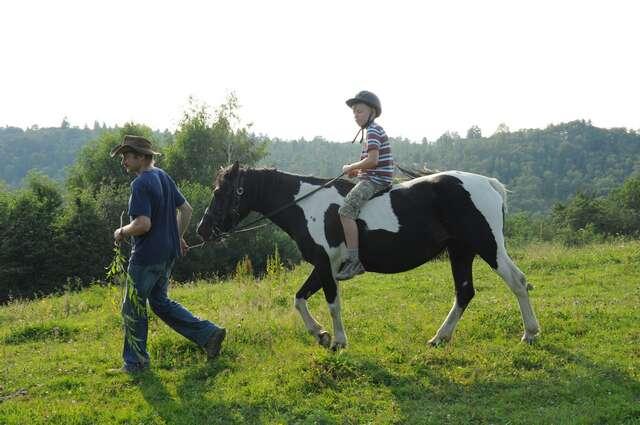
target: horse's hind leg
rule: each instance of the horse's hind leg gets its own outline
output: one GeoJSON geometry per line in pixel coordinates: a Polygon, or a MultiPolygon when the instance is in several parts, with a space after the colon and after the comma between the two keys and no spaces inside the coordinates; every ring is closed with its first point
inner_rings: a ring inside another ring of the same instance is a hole
{"type": "Polygon", "coordinates": [[[497,267],[495,270],[505,281],[517,298],[520,308],[525,331],[521,341],[532,343],[540,330],[539,325],[531,304],[529,296],[526,278],[522,271],[517,267],[508,255],[504,246],[497,250],[497,267]]]}
{"type": "Polygon", "coordinates": [[[475,293],[473,286],[472,269],[472,265],[475,254],[468,248],[454,241],[448,247],[449,256],[454,280],[455,290],[455,297],[453,305],[445,320],[433,338],[429,340],[429,344],[436,346],[444,342],[448,342],[451,338],[457,324],[467,306],[473,297],[475,293]]]}
{"type": "Polygon", "coordinates": [[[296,294],[294,302],[294,306],[298,310],[307,329],[311,334],[315,336],[319,344],[327,348],[330,346],[331,336],[323,327],[310,313],[307,306],[307,299],[321,288],[322,284],[318,274],[317,269],[314,269],[305,282],[296,294]]]}

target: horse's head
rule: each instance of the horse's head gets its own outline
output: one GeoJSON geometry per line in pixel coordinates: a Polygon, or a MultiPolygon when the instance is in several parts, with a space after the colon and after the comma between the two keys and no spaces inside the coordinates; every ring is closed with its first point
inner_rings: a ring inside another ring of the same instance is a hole
{"type": "Polygon", "coordinates": [[[246,171],[240,168],[237,160],[233,165],[223,169],[218,173],[215,182],[212,199],[197,227],[197,232],[202,239],[206,241],[223,233],[231,230],[243,219],[249,214],[249,203],[245,196],[244,179],[246,171]]]}

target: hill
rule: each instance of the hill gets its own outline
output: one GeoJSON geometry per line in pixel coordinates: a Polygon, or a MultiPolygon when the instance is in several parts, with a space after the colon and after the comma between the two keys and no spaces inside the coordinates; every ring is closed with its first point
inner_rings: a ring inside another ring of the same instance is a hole
{"type": "MultiPolygon", "coordinates": [[[[311,269],[306,264],[289,273],[276,273],[258,281],[242,275],[225,282],[201,282],[173,288],[172,295],[198,314],[224,324],[230,332],[220,358],[208,364],[199,349],[168,329],[153,315],[150,320],[150,347],[152,370],[137,377],[108,377],[104,370],[118,365],[121,347],[120,288],[96,286],[80,292],[28,302],[15,302],[0,308],[0,347],[2,358],[0,388],[0,424],[92,424],[137,423],[152,424],[335,423],[426,424],[457,423],[559,423],[628,424],[640,421],[640,368],[638,362],[640,338],[637,321],[640,242],[595,245],[576,250],[552,245],[531,246],[511,254],[535,287],[531,295],[543,332],[532,347],[519,342],[522,326],[515,298],[485,263],[475,262],[475,285],[477,292],[448,347],[432,348],[425,346],[448,312],[453,297],[449,263],[443,259],[400,275],[365,274],[343,285],[343,317],[351,346],[337,355],[315,345],[292,306],[293,295],[311,269]]],[[[322,294],[311,299],[310,307],[321,323],[331,324],[322,294]]]]}
{"type": "MultiPolygon", "coordinates": [[[[2,167],[0,167],[0,180],[5,182],[12,187],[20,186],[24,178],[30,170],[37,170],[57,181],[63,181],[67,175],[67,168],[75,162],[80,151],[86,144],[100,136],[103,132],[113,130],[104,125],[100,126],[96,123],[92,129],[63,126],[58,128],[39,128],[35,127],[24,130],[20,128],[12,127],[0,128],[0,158],[2,158],[2,167]]],[[[167,133],[155,132],[157,139],[162,142],[166,141],[167,133]]]]}

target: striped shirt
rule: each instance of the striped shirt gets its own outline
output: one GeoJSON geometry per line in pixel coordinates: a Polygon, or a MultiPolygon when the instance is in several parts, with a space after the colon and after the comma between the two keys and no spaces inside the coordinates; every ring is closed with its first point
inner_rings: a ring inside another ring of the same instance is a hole
{"type": "Polygon", "coordinates": [[[368,152],[375,150],[379,150],[379,156],[377,165],[373,168],[365,170],[359,170],[358,178],[369,180],[375,183],[386,185],[392,183],[394,167],[394,163],[390,145],[387,135],[381,126],[374,122],[366,128],[366,140],[362,145],[361,160],[368,157],[368,152]]]}

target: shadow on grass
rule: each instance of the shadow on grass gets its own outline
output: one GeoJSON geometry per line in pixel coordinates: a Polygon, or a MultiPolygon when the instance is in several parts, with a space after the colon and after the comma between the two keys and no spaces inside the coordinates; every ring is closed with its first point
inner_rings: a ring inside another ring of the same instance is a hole
{"type": "Polygon", "coordinates": [[[419,357],[413,360],[413,373],[402,374],[391,371],[368,358],[353,357],[349,364],[353,374],[365,376],[367,381],[377,387],[385,387],[390,391],[401,411],[402,423],[418,424],[429,423],[534,423],[590,423],[605,424],[638,423],[640,419],[640,382],[622,370],[595,362],[580,354],[575,354],[553,344],[531,348],[542,353],[554,365],[542,376],[525,378],[518,372],[545,369],[537,360],[513,361],[513,374],[502,370],[499,376],[486,377],[486,371],[480,371],[475,378],[473,364],[452,358],[448,361],[438,358],[419,357]],[[462,379],[452,379],[448,369],[466,368],[470,375],[462,379]]]}
{"type": "Polygon", "coordinates": [[[216,379],[221,375],[228,373],[232,370],[232,360],[234,355],[227,350],[219,357],[201,366],[190,369],[181,381],[176,386],[177,397],[172,396],[160,377],[152,370],[139,375],[136,379],[136,384],[140,389],[145,400],[162,419],[168,424],[236,424],[255,423],[259,422],[260,407],[256,406],[224,402],[222,395],[216,393],[216,379]]]}

